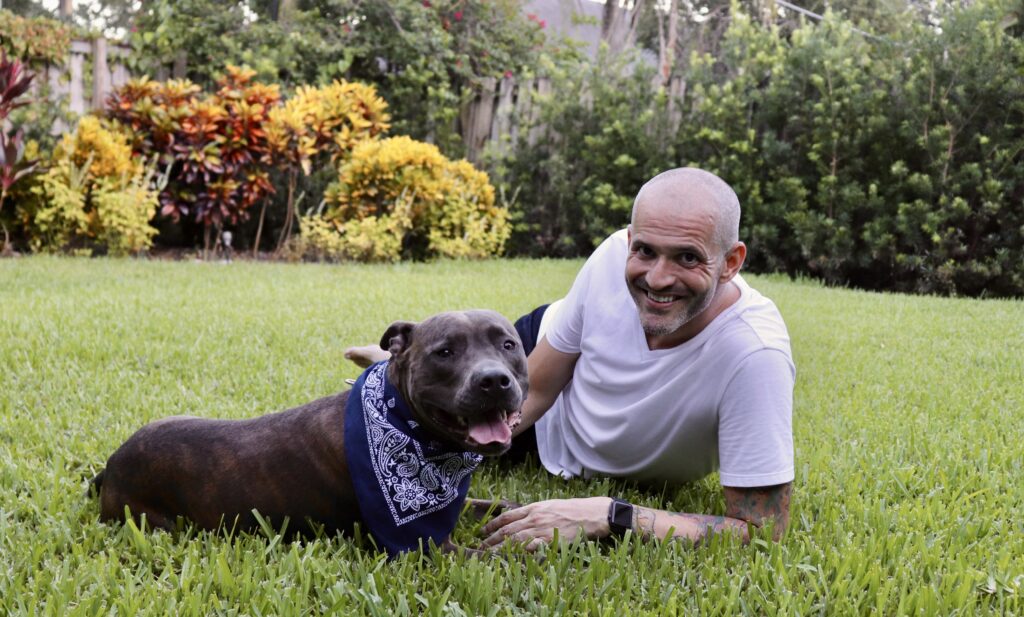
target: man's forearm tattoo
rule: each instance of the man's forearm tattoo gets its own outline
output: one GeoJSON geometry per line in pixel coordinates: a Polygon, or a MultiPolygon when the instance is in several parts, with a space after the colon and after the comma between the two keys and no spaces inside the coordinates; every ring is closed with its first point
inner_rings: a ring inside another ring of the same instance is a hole
{"type": "Polygon", "coordinates": [[[656,511],[651,509],[641,507],[635,509],[637,518],[635,529],[638,534],[644,538],[655,538],[655,525],[657,517],[656,511]]]}
{"type": "Polygon", "coordinates": [[[774,486],[749,489],[725,488],[726,506],[726,516],[747,521],[755,526],[760,527],[768,523],[774,523],[773,534],[777,539],[788,525],[790,507],[791,483],[774,486]]]}
{"type": "Polygon", "coordinates": [[[725,488],[726,512],[725,516],[683,513],[671,513],[638,506],[634,510],[634,532],[644,539],[672,536],[679,538],[688,538],[697,545],[711,536],[725,532],[737,533],[744,542],[750,541],[748,525],[759,527],[772,522],[774,538],[779,538],[788,524],[791,484],[770,487],[750,488],[725,488]]]}

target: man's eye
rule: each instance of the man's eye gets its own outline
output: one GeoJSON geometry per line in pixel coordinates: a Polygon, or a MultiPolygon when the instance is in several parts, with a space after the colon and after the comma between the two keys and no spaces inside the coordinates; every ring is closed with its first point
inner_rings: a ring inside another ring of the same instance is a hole
{"type": "Polygon", "coordinates": [[[654,252],[651,248],[644,246],[639,246],[635,252],[640,256],[645,258],[654,257],[654,252]]]}
{"type": "Polygon", "coordinates": [[[684,265],[695,265],[700,263],[700,257],[693,253],[685,253],[681,255],[680,260],[684,265]]]}
{"type": "Polygon", "coordinates": [[[454,355],[450,348],[440,348],[433,353],[440,358],[449,358],[454,355]]]}
{"type": "Polygon", "coordinates": [[[503,348],[506,350],[513,350],[516,348],[516,344],[514,341],[510,340],[506,340],[503,344],[503,348]]]}

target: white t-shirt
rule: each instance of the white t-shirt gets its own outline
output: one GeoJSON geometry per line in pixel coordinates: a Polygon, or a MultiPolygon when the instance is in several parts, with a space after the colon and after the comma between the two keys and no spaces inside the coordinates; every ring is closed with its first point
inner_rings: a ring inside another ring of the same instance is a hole
{"type": "Polygon", "coordinates": [[[786,327],[774,303],[750,287],[739,275],[734,278],[742,296],[695,337],[671,349],[650,350],[624,277],[628,250],[626,229],[607,238],[586,262],[567,297],[543,316],[542,333],[557,351],[580,354],[572,379],[546,414],[536,424],[539,454],[545,469],[565,477],[601,474],[647,481],[679,483],[693,481],[719,468],[722,486],[755,487],[787,483],[794,479],[792,432],[792,397],[795,374],[786,327]]]}

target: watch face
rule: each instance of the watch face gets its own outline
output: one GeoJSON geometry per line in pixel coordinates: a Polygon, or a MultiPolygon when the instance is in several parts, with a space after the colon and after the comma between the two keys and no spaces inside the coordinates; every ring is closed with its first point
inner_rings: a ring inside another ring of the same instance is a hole
{"type": "Polygon", "coordinates": [[[632,527],[632,522],[633,506],[625,501],[617,500],[612,503],[610,519],[610,526],[614,532],[621,534],[632,527]]]}

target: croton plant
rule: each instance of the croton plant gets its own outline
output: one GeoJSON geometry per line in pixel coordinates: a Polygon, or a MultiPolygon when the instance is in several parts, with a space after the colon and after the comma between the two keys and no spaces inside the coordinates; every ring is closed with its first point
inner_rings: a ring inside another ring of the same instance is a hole
{"type": "MultiPolygon", "coordinates": [[[[7,119],[13,110],[29,102],[17,100],[27,92],[34,77],[24,69],[24,65],[16,59],[8,59],[6,52],[0,52],[0,108],[0,211],[10,190],[17,181],[33,172],[39,161],[26,159],[24,155],[25,147],[22,130],[12,128],[12,133],[8,134],[7,119]]],[[[10,251],[7,229],[4,225],[2,252],[6,253],[10,251]]]]}

